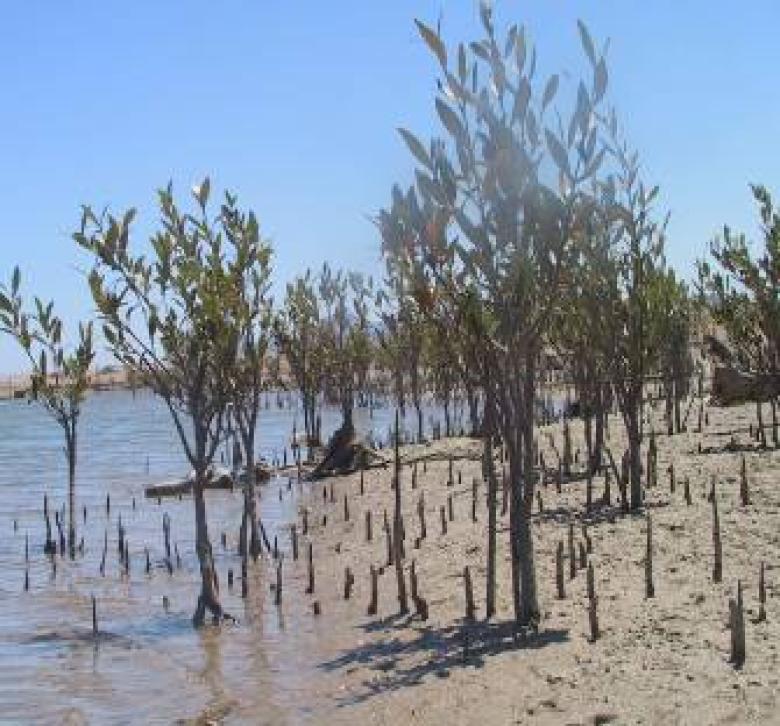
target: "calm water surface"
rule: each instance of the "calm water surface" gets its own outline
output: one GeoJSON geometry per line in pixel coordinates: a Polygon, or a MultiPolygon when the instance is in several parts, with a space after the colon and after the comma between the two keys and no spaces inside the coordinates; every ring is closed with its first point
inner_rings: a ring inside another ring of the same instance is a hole
{"type": "MultiPolygon", "coordinates": [[[[237,625],[194,631],[190,620],[199,586],[191,499],[154,501],[144,499],[145,485],[183,476],[189,470],[166,408],[149,393],[118,391],[92,394],[83,408],[77,477],[78,537],[84,536],[85,552],[75,562],[56,556],[56,574],[42,550],[45,537],[42,503],[47,492],[52,512],[66,503],[66,471],[61,432],[38,405],[20,401],[0,403],[0,720],[15,723],[166,723],[200,717],[226,722],[303,723],[326,718],[332,702],[327,693],[338,687],[337,674],[329,676],[317,669],[317,650],[323,642],[338,636],[331,619],[311,617],[308,603],[289,595],[280,614],[267,585],[274,579],[274,569],[266,560],[250,567],[250,599],[242,601],[239,586],[228,592],[226,569],[241,570],[234,543],[242,505],[239,492],[207,492],[210,533],[221,581],[223,606],[238,619],[237,625]],[[171,577],[163,565],[164,549],[161,522],[166,511],[172,519],[172,538],[181,553],[182,565],[171,577]],[[131,567],[129,578],[122,573],[117,553],[117,521],[120,514],[130,543],[131,567]],[[91,638],[91,595],[97,598],[100,629],[109,635],[96,646],[91,638]],[[30,592],[24,592],[25,535],[30,537],[30,592]],[[109,535],[106,576],[98,574],[105,532],[109,535]],[[153,571],[146,575],[144,548],[149,547],[153,571]],[[111,495],[111,514],[106,515],[106,493],[111,495]],[[219,542],[223,530],[228,536],[227,550],[219,542]]],[[[285,524],[294,518],[298,499],[307,496],[307,487],[276,479],[263,489],[259,513],[271,539],[277,533],[282,548],[288,548],[289,534],[285,524]]],[[[257,453],[269,458],[280,454],[300,413],[273,407],[261,413],[257,453]]],[[[372,417],[363,409],[355,414],[358,428],[385,437],[393,411],[375,408],[372,417]]],[[[325,410],[322,430],[327,435],[339,423],[336,412],[325,410]]]]}

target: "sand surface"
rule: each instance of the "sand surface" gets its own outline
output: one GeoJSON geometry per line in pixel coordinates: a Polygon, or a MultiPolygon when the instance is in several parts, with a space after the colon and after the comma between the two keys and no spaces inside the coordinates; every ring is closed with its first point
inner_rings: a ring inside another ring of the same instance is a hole
{"type": "MultiPolygon", "coordinates": [[[[418,462],[417,488],[412,488],[412,466],[404,466],[402,484],[406,545],[405,569],[415,560],[421,594],[429,604],[429,618],[399,617],[394,568],[386,568],[387,550],[382,524],[384,509],[392,522],[393,495],[390,469],[365,472],[365,494],[361,496],[359,474],[306,485],[298,510],[308,509],[309,537],[301,537],[299,562],[285,561],[284,599],[306,609],[318,600],[321,635],[312,654],[321,677],[311,684],[310,697],[323,707],[312,718],[347,724],[506,724],[510,723],[563,724],[629,723],[668,724],[778,723],[778,555],[780,551],[780,451],[758,450],[747,429],[755,419],[755,405],[726,409],[710,408],[704,434],[694,433],[696,413],[691,413],[690,433],[658,436],[658,485],[647,490],[645,511],[624,516],[617,505],[617,486],[612,485],[613,507],[599,507],[586,516],[584,478],[565,482],[559,494],[553,481],[541,488],[544,511],[533,518],[542,621],[537,635],[513,639],[506,516],[499,517],[497,616],[485,624],[486,488],[481,478],[480,441],[458,438],[403,450],[404,460],[428,458],[425,468],[418,462]],[[559,541],[566,543],[569,522],[575,522],[576,543],[583,539],[581,525],[586,522],[592,548],[601,636],[595,643],[589,640],[585,570],[578,568],[572,581],[565,562],[566,599],[555,599],[555,550],[559,541]],[[738,671],[729,662],[728,600],[735,595],[738,579],[743,583],[747,624],[747,661],[738,671]],[[715,475],[723,542],[723,582],[713,584],[712,507],[705,496],[715,475]],[[653,520],[655,598],[645,599],[644,563],[647,511],[653,520]],[[466,625],[463,565],[471,567],[477,609],[477,623],[466,625]],[[369,566],[385,567],[379,579],[378,615],[368,618],[369,566]],[[741,451],[729,450],[731,444],[745,449],[751,504],[743,508],[738,497],[741,451]],[[759,566],[766,566],[767,620],[757,624],[759,566]],[[314,595],[304,594],[307,579],[306,542],[313,542],[316,582],[314,595]],[[424,492],[428,537],[415,549],[419,528],[416,501],[424,492]],[[453,495],[454,518],[441,533],[440,508],[453,495]],[[344,567],[350,567],[356,578],[350,601],[343,599],[344,567]],[[472,478],[478,477],[478,522],[471,522],[472,478]],[[373,541],[365,542],[365,512],[372,511],[373,541]],[[448,455],[454,456],[455,485],[448,488],[448,455]],[[690,480],[692,504],[684,502],[683,479],[690,480]],[[671,493],[667,466],[674,463],[676,487],[671,493]],[[351,517],[345,522],[343,496],[347,495],[351,517]]],[[[541,428],[539,438],[548,465],[556,460],[546,436],[549,431],[562,451],[561,426],[541,428]]],[[[625,444],[621,424],[612,416],[608,444],[618,461],[625,444]]],[[[585,450],[580,422],[572,424],[573,449],[585,450]]],[[[663,431],[660,406],[650,417],[655,431],[663,431]]],[[[595,496],[602,496],[604,477],[594,479],[595,496]]]]}

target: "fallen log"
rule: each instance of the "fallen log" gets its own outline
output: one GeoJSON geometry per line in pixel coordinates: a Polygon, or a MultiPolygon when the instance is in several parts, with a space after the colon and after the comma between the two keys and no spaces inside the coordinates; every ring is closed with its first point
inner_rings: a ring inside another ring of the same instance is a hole
{"type": "MultiPolygon", "coordinates": [[[[192,493],[194,481],[194,475],[190,474],[186,479],[169,481],[146,487],[144,495],[148,498],[156,498],[178,496],[192,493]]],[[[212,467],[209,471],[205,486],[205,490],[232,490],[236,487],[231,473],[228,469],[212,467]]],[[[270,479],[270,472],[266,465],[261,463],[256,465],[256,482],[260,483],[270,479]]],[[[246,481],[246,470],[239,475],[239,485],[246,481]]]]}
{"type": "Polygon", "coordinates": [[[772,400],[780,396],[780,378],[774,375],[750,373],[730,367],[716,367],[713,372],[711,392],[711,402],[716,405],[725,406],[731,406],[749,402],[763,402],[772,400]]]}

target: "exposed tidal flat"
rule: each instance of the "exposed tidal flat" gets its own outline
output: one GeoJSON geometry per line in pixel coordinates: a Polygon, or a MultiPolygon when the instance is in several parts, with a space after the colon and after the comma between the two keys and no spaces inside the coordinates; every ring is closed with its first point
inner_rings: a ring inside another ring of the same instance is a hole
{"type": "MultiPolygon", "coordinates": [[[[248,566],[249,596],[242,600],[236,544],[242,504],[239,492],[208,491],[208,516],[224,606],[237,622],[194,631],[190,621],[199,583],[191,499],[145,500],[143,486],[187,472],[165,410],[149,393],[110,392],[90,396],[85,407],[78,483],[79,537],[85,536],[85,553],[74,562],[56,555],[56,575],[43,551],[42,498],[47,491],[53,510],[65,501],[65,474],[58,432],[38,408],[19,402],[0,405],[0,719],[25,723],[474,723],[776,723],[778,682],[777,566],[780,544],[779,452],[758,449],[749,435],[755,407],[710,408],[704,433],[658,434],[658,482],[647,489],[644,511],[623,515],[613,480],[610,505],[603,503],[605,477],[594,477],[595,510],[585,514],[581,424],[571,422],[572,442],[580,462],[558,490],[555,467],[550,463],[534,514],[534,539],[542,617],[538,631],[517,635],[512,627],[506,514],[499,516],[497,615],[489,625],[484,623],[486,508],[478,439],[456,438],[401,449],[406,572],[414,561],[419,593],[427,602],[430,617],[399,616],[394,569],[388,566],[383,511],[392,517],[391,469],[366,471],[361,495],[359,474],[300,484],[278,476],[262,487],[259,512],[271,542],[276,535],[283,558],[283,598],[278,608],[272,590],[277,568],[268,554],[248,566]],[[747,661],[740,670],[729,664],[728,598],[734,596],[739,579],[745,600],[747,661]],[[585,578],[580,559],[588,534],[601,633],[594,643],[590,639],[585,578]],[[712,506],[707,497],[714,474],[723,542],[723,582],[713,583],[712,506]],[[555,573],[556,545],[568,540],[569,524],[574,524],[575,574],[565,562],[565,599],[557,599],[555,573]],[[645,598],[646,512],[652,513],[654,598],[645,598]],[[162,514],[171,516],[171,538],[182,558],[171,576],[164,563],[162,514]],[[120,513],[130,545],[130,574],[124,574],[117,552],[117,523],[120,513]],[[463,568],[470,566],[477,620],[466,622],[463,568]],[[758,623],[758,573],[765,562],[767,620],[758,623]],[[377,614],[368,616],[370,565],[379,569],[377,614]],[[307,594],[307,542],[313,543],[315,593],[307,594]],[[741,456],[745,455],[750,504],[740,504],[741,456]],[[25,534],[30,540],[30,591],[23,591],[25,534]],[[301,557],[292,560],[289,524],[297,523],[301,557]],[[101,638],[91,636],[91,599],[96,597],[101,638]],[[105,532],[109,549],[105,578],[98,573],[105,532]],[[348,600],[343,598],[346,567],[356,578],[348,600]],[[419,501],[422,494],[427,536],[420,541],[419,501]],[[372,540],[366,539],[365,512],[372,512],[372,540]],[[145,547],[149,547],[152,573],[145,573],[145,547]],[[227,587],[228,568],[237,574],[233,589],[227,587]],[[306,511],[310,531],[302,535],[302,511],[306,511]]],[[[261,415],[260,453],[271,459],[289,439],[294,412],[272,408],[261,415]]],[[[561,425],[541,426],[539,444],[548,465],[562,448],[561,425]]],[[[358,427],[386,433],[393,411],[377,408],[372,419],[360,409],[358,427]]],[[[624,445],[622,426],[613,416],[608,447],[619,453],[624,445]]],[[[326,433],[338,424],[338,413],[325,411],[326,433]]],[[[657,433],[663,429],[659,410],[650,416],[657,433]]]]}
{"type": "MultiPolygon", "coordinates": [[[[580,462],[558,488],[555,450],[563,451],[562,424],[539,427],[539,448],[548,464],[532,517],[541,616],[538,631],[517,634],[511,624],[512,603],[507,514],[498,517],[497,614],[488,624],[484,622],[487,513],[479,441],[453,438],[425,447],[403,447],[402,483],[407,571],[414,561],[419,595],[427,601],[429,619],[399,617],[394,569],[386,566],[386,538],[381,530],[382,510],[392,511],[391,473],[377,470],[365,475],[365,496],[359,497],[359,474],[332,480],[336,505],[315,494],[316,522],[327,512],[327,526],[314,532],[319,579],[342,582],[345,566],[356,574],[354,603],[344,603],[339,592],[323,604],[323,618],[341,613],[356,626],[349,640],[332,649],[319,670],[340,675],[337,716],[345,723],[494,724],[710,724],[779,723],[780,657],[778,650],[778,558],[780,554],[780,450],[760,449],[755,441],[755,404],[709,410],[702,434],[690,420],[688,432],[667,436],[660,403],[645,426],[656,430],[657,482],[645,489],[644,507],[637,513],[623,513],[613,477],[609,504],[605,503],[605,476],[594,476],[594,509],[585,512],[585,479],[582,474],[583,432],[581,422],[571,421],[571,439],[580,462]],[[739,580],[744,601],[747,659],[741,667],[730,662],[729,598],[736,598],[739,580]],[[714,478],[723,554],[722,582],[713,582],[713,505],[708,498],[714,478]],[[344,524],[338,501],[346,492],[358,512],[373,511],[375,525],[372,543],[365,542],[362,513],[344,524]],[[592,641],[584,559],[593,566],[599,638],[592,641]],[[367,618],[369,564],[381,567],[377,615],[367,618]],[[653,597],[646,597],[647,514],[651,514],[653,597]],[[467,621],[464,569],[467,565],[474,585],[475,621],[467,621]],[[559,600],[556,585],[556,549],[564,544],[563,575],[564,598],[559,600]],[[762,561],[765,569],[766,619],[760,617],[759,576],[762,561]],[[420,530],[418,503],[423,495],[427,537],[416,545],[420,530]],[[742,504],[739,484],[744,455],[749,503],[742,504]],[[472,521],[473,479],[477,478],[477,522],[472,521]],[[575,566],[572,574],[568,555],[570,524],[575,566]],[[417,487],[413,488],[413,460],[417,459],[417,487]],[[449,486],[449,457],[453,459],[453,484],[449,486]]],[[[619,453],[626,445],[618,416],[611,416],[607,447],[619,453]]]]}

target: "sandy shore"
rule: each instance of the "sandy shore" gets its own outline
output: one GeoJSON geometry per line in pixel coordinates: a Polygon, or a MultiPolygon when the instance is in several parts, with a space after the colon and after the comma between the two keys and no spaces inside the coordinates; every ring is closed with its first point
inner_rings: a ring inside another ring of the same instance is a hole
{"type": "MultiPolygon", "coordinates": [[[[308,509],[309,537],[301,539],[299,562],[285,564],[285,596],[311,607],[317,599],[326,636],[317,645],[318,668],[327,676],[311,688],[339,723],[557,724],[632,723],[780,723],[777,713],[778,659],[777,561],[780,550],[780,493],[777,486],[780,452],[755,450],[747,429],[755,419],[754,405],[727,409],[709,409],[709,423],[703,434],[658,435],[658,486],[647,490],[646,501],[653,518],[655,598],[644,599],[645,514],[623,516],[615,505],[618,491],[613,482],[613,505],[584,516],[584,479],[564,483],[559,495],[553,482],[541,490],[545,513],[535,515],[534,531],[542,616],[539,634],[516,643],[512,638],[506,515],[499,518],[497,617],[484,624],[486,511],[477,440],[457,439],[402,450],[405,459],[432,457],[425,465],[418,463],[417,489],[412,489],[412,469],[405,465],[402,483],[407,567],[415,561],[421,595],[429,602],[430,618],[399,617],[394,570],[386,567],[379,579],[379,614],[368,618],[369,565],[386,566],[386,539],[382,528],[383,510],[392,518],[391,470],[365,472],[365,494],[361,496],[359,474],[304,486],[300,509],[308,509]],[[566,542],[569,522],[574,520],[577,543],[585,521],[591,540],[602,638],[589,642],[585,571],[579,568],[571,581],[566,563],[566,599],[556,599],[554,558],[558,541],[566,542]],[[729,664],[728,598],[735,595],[738,578],[743,582],[747,617],[747,661],[740,671],[729,664]],[[706,497],[711,475],[716,476],[724,555],[723,584],[712,584],[712,508],[706,497]],[[733,435],[738,445],[745,445],[751,505],[739,506],[740,452],[724,450],[733,435]],[[477,624],[466,626],[463,565],[470,565],[477,607],[477,624]],[[767,621],[755,624],[759,562],[766,562],[767,621]],[[306,595],[306,542],[313,542],[316,579],[315,594],[306,595]],[[424,492],[428,535],[415,550],[420,528],[416,510],[419,494],[424,492]],[[441,533],[440,508],[453,494],[454,518],[441,533]],[[350,567],[356,578],[351,600],[343,600],[344,567],[350,567]],[[471,520],[472,478],[479,481],[478,522],[471,520]],[[365,542],[365,512],[372,511],[373,541],[365,542]],[[447,487],[449,454],[455,457],[455,486],[447,487]],[[682,481],[689,477],[693,502],[686,506],[682,481]],[[677,488],[671,493],[667,466],[673,461],[677,488]],[[347,495],[351,517],[345,522],[343,496],[347,495]]],[[[618,458],[625,445],[618,419],[613,416],[608,444],[618,458]]],[[[585,449],[579,422],[572,425],[573,448],[585,449]]],[[[562,451],[560,425],[541,430],[552,434],[562,451]]],[[[595,493],[600,497],[604,478],[595,478],[595,493]]],[[[655,430],[661,430],[660,409],[653,416],[655,430]]]]}

